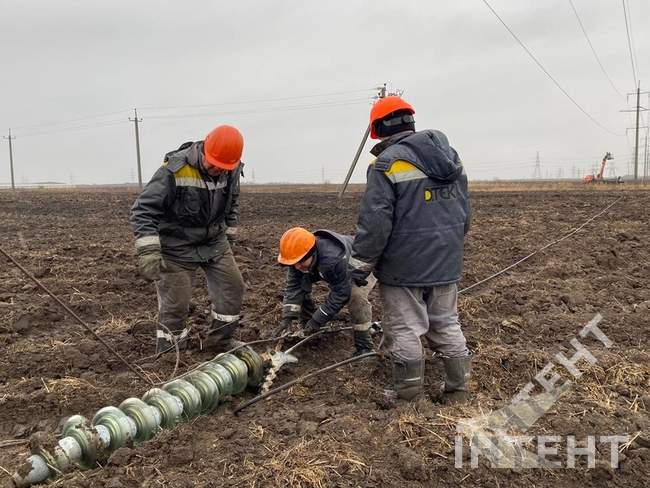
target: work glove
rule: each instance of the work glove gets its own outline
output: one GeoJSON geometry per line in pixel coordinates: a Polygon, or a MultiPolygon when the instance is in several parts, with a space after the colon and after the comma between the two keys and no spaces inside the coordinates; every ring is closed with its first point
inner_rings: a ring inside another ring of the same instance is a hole
{"type": "Polygon", "coordinates": [[[354,284],[358,287],[363,287],[369,284],[366,278],[353,278],[353,280],[354,284]]]}
{"type": "Polygon", "coordinates": [[[317,332],[321,329],[321,325],[311,318],[304,326],[303,329],[305,336],[308,336],[313,334],[317,332]]]}
{"type": "Polygon", "coordinates": [[[138,269],[140,274],[148,281],[156,281],[160,279],[161,270],[164,266],[162,255],[160,251],[156,250],[142,254],[138,257],[138,269]]]}
{"type": "Polygon", "coordinates": [[[352,280],[356,286],[361,287],[366,286],[368,283],[367,278],[370,273],[357,268],[351,268],[351,267],[347,269],[349,269],[352,280]]]}

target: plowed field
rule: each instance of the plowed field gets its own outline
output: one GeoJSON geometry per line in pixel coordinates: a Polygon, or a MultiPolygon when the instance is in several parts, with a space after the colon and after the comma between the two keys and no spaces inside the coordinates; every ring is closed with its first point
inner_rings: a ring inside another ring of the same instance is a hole
{"type": "MultiPolygon", "coordinates": [[[[613,207],[574,235],[485,284],[462,295],[459,305],[462,325],[474,355],[471,402],[463,406],[444,406],[427,399],[385,410],[381,393],[391,380],[388,360],[371,358],[304,383],[232,416],[232,409],[255,392],[229,399],[211,415],[163,432],[150,442],[120,449],[100,468],[69,473],[55,481],[52,486],[78,487],[357,486],[539,486],[647,486],[650,475],[650,260],[649,191],[545,191],[473,192],[474,223],[466,242],[465,272],[461,288],[485,278],[571,230],[620,197],[613,207]],[[456,422],[501,408],[560,351],[570,358],[575,353],[570,342],[598,312],[604,317],[599,327],[613,343],[609,349],[593,337],[579,338],[598,361],[577,363],[584,374],[527,433],[533,435],[575,436],[579,442],[588,436],[627,435],[632,442],[622,446],[618,470],[609,466],[609,445],[598,442],[596,466],[590,470],[582,458],[575,469],[492,469],[483,459],[474,470],[465,454],[463,468],[454,467],[456,422]]],[[[166,379],[174,369],[174,354],[155,360],[150,326],[134,326],[139,319],[156,318],[156,300],[153,286],[137,276],[132,235],[126,221],[135,191],[91,190],[68,191],[0,191],[0,246],[18,259],[133,364],[139,365],[154,381],[166,379]]],[[[98,409],[141,394],[149,388],[12,265],[0,255],[0,466],[12,473],[28,449],[27,441],[36,431],[56,432],[62,418],[77,413],[90,417],[98,409]]],[[[287,227],[328,228],[344,233],[353,233],[360,194],[347,195],[339,205],[334,194],[313,192],[243,192],[242,223],[234,251],[247,285],[240,338],[247,341],[270,336],[280,317],[284,271],[275,263],[278,238],[287,227]]],[[[350,356],[353,348],[350,335],[333,333],[298,350],[299,363],[282,369],[274,385],[350,356]]],[[[190,323],[204,325],[209,305],[202,276],[198,274],[190,323]]],[[[195,344],[180,356],[181,370],[212,356],[195,344]]],[[[431,358],[427,364],[427,389],[434,392],[441,380],[441,362],[431,358]]],[[[382,315],[376,290],[371,295],[377,320],[382,315]]],[[[8,475],[0,468],[0,487],[12,486],[8,475]]]]}

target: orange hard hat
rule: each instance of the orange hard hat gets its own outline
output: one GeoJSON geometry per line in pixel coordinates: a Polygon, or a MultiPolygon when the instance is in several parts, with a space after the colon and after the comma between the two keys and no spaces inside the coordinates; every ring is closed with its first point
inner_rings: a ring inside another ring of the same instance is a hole
{"type": "Polygon", "coordinates": [[[206,137],[204,141],[204,153],[205,161],[211,165],[226,170],[234,170],[240,163],[244,143],[242,134],[234,127],[227,125],[221,125],[212,130],[206,137]]]}
{"type": "Polygon", "coordinates": [[[376,139],[380,138],[376,133],[374,125],[376,121],[380,120],[397,111],[404,110],[409,111],[411,115],[415,113],[415,111],[411,105],[399,96],[392,95],[381,98],[375,102],[371,109],[370,116],[371,138],[376,139]]]}
{"type": "Polygon", "coordinates": [[[286,231],[281,238],[279,246],[280,252],[278,256],[278,263],[286,265],[293,265],[301,261],[312,249],[316,242],[316,238],[314,234],[303,228],[297,226],[286,231]]]}

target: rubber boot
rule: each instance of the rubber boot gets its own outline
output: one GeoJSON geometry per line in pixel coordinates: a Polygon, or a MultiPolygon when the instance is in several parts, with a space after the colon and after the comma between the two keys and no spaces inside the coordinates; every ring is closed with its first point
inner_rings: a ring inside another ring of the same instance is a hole
{"type": "Polygon", "coordinates": [[[412,400],[418,397],[422,393],[424,384],[424,368],[425,362],[423,357],[416,359],[405,359],[393,353],[393,392],[396,397],[405,400],[412,400]]]}
{"type": "Polygon", "coordinates": [[[175,350],[174,342],[177,343],[179,351],[187,348],[189,329],[184,329],[175,333],[169,334],[162,329],[156,329],[156,354],[158,355],[173,351],[175,350]]]}
{"type": "Polygon", "coordinates": [[[371,336],[369,329],[364,330],[355,330],[353,331],[355,351],[353,357],[372,352],[374,345],[372,341],[371,336]]]}
{"type": "Polygon", "coordinates": [[[232,335],[239,325],[239,320],[228,322],[214,319],[211,324],[211,329],[203,345],[205,349],[209,349],[216,353],[225,352],[230,350],[243,344],[244,343],[233,339],[232,335]]]}
{"type": "Polygon", "coordinates": [[[441,402],[451,404],[468,402],[469,397],[468,384],[470,376],[471,354],[467,356],[456,358],[443,358],[444,369],[445,373],[445,379],[442,392],[441,402]]]}

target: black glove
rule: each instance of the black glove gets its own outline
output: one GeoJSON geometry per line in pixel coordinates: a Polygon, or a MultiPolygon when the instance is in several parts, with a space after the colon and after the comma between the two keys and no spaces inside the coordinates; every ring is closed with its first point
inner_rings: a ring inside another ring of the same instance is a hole
{"type": "Polygon", "coordinates": [[[353,280],[354,284],[358,287],[363,287],[369,284],[366,278],[353,278],[353,280]]]}
{"type": "Polygon", "coordinates": [[[367,278],[369,273],[356,268],[349,267],[349,269],[352,281],[359,287],[366,286],[368,283],[367,278]]]}
{"type": "Polygon", "coordinates": [[[138,269],[140,274],[148,281],[156,281],[160,279],[161,270],[164,266],[162,255],[159,250],[156,250],[141,254],[138,258],[138,269]]]}
{"type": "Polygon", "coordinates": [[[316,322],[315,320],[311,319],[304,325],[303,330],[305,335],[311,335],[317,332],[321,329],[321,325],[316,322]]]}

